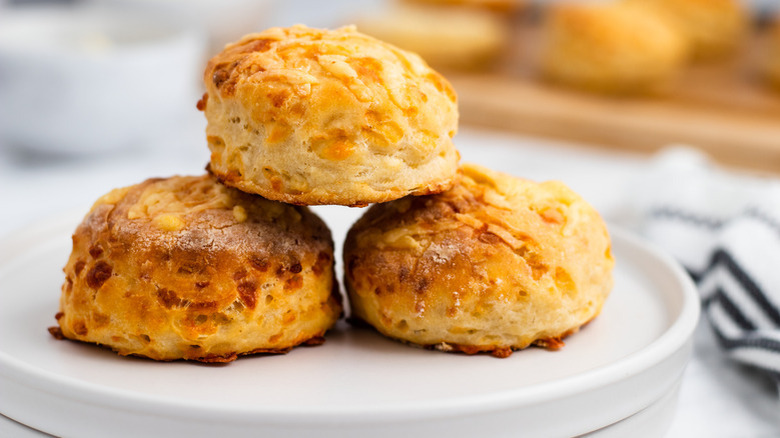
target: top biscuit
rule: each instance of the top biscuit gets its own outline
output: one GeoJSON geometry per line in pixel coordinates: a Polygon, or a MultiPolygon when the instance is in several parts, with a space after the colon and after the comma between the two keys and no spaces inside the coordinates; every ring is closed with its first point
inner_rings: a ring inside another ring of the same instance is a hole
{"type": "Polygon", "coordinates": [[[274,200],[301,205],[334,204],[356,206],[388,201],[405,196],[438,193],[451,187],[457,171],[459,156],[451,141],[457,130],[458,111],[456,95],[448,82],[416,55],[360,33],[353,26],[324,31],[298,25],[288,28],[272,28],[260,33],[247,35],[209,60],[204,77],[207,92],[198,104],[207,117],[207,136],[211,154],[210,170],[227,185],[274,200]]]}

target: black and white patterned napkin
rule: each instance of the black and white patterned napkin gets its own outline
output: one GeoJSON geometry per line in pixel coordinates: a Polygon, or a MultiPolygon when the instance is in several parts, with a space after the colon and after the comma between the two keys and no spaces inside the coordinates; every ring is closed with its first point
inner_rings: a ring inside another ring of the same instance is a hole
{"type": "Polygon", "coordinates": [[[681,262],[696,282],[701,295],[703,315],[708,319],[721,346],[731,358],[741,363],[760,368],[780,380],[780,183],[772,179],[740,176],[725,172],[709,164],[702,155],[688,149],[672,149],[658,157],[638,186],[633,199],[641,214],[641,231],[647,238],[668,251],[681,262]]]}

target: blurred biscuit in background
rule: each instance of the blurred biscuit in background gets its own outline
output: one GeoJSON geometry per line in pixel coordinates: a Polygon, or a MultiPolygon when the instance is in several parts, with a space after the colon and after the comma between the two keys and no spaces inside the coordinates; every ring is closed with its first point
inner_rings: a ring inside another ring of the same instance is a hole
{"type": "Polygon", "coordinates": [[[512,14],[521,10],[528,6],[528,2],[524,0],[404,0],[405,3],[449,7],[462,7],[474,9],[481,9],[501,14],[512,14]]]}
{"type": "Polygon", "coordinates": [[[656,90],[673,81],[682,68],[686,58],[687,46],[684,37],[665,20],[641,8],[628,3],[582,4],[569,3],[553,5],[548,11],[544,19],[540,64],[541,72],[546,78],[555,82],[591,91],[621,94],[641,94],[656,90]]]}
{"type": "Polygon", "coordinates": [[[391,7],[383,13],[363,16],[357,19],[356,23],[359,29],[367,34],[418,54],[434,68],[448,70],[480,70],[490,67],[501,54],[509,39],[509,34],[506,22],[491,12],[470,8],[423,6],[411,4],[400,4],[391,7]]]}
{"type": "Polygon", "coordinates": [[[768,46],[765,54],[764,75],[769,84],[775,88],[780,93],[780,15],[778,15],[769,31],[768,46]]]}
{"type": "Polygon", "coordinates": [[[749,30],[749,17],[746,10],[738,0],[628,0],[629,3],[641,4],[659,13],[673,24],[690,41],[692,58],[697,61],[722,59],[734,54],[744,42],[749,30]]]}

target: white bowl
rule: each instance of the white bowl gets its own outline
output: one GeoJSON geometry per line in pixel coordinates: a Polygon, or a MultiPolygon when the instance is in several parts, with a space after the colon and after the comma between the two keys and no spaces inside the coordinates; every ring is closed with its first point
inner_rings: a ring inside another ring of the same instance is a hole
{"type": "MultiPolygon", "coordinates": [[[[672,419],[683,370],[691,354],[691,337],[699,315],[699,298],[688,276],[670,258],[630,235],[612,229],[616,265],[614,290],[598,318],[566,341],[566,346],[556,352],[531,348],[501,360],[488,356],[466,356],[411,348],[364,329],[353,329],[341,323],[320,347],[296,349],[286,355],[245,357],[223,367],[180,362],[163,363],[122,357],[94,346],[53,339],[45,329],[55,323],[63,266],[70,250],[70,234],[84,211],[79,211],[38,224],[0,242],[0,394],[0,413],[39,430],[59,436],[99,437],[168,436],[209,437],[217,436],[356,437],[461,437],[574,436],[588,433],[600,437],[661,437],[672,419]]],[[[317,210],[340,238],[361,210],[335,207],[317,210]]]]}
{"type": "Polygon", "coordinates": [[[205,44],[203,36],[191,31],[169,26],[152,18],[113,13],[106,9],[89,7],[85,8],[22,7],[5,9],[0,18],[0,142],[10,147],[21,147],[47,153],[82,154],[116,149],[141,144],[179,120],[182,114],[193,110],[199,94],[205,44]]]}

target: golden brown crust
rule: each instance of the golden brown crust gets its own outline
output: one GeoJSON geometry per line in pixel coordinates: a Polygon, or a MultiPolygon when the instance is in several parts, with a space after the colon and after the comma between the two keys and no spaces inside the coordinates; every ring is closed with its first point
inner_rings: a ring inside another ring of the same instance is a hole
{"type": "Polygon", "coordinates": [[[272,28],[261,33],[248,35],[209,60],[204,76],[207,94],[198,104],[208,119],[207,137],[211,153],[211,171],[226,184],[272,199],[300,205],[331,204],[360,205],[391,200],[410,194],[434,193],[450,187],[457,169],[458,155],[451,140],[457,129],[458,114],[455,93],[447,81],[415,55],[362,34],[350,27],[330,31],[294,26],[290,28],[272,28]]]}
{"type": "Polygon", "coordinates": [[[512,350],[525,348],[533,344],[555,349],[562,345],[561,339],[574,332],[597,315],[612,286],[610,241],[605,225],[594,209],[559,182],[534,183],[471,165],[463,165],[461,181],[449,191],[427,197],[404,199],[372,206],[349,232],[344,248],[345,280],[353,317],[363,320],[387,336],[423,346],[471,354],[485,351],[504,358],[512,350]]]}
{"type": "Polygon", "coordinates": [[[682,35],[667,21],[641,7],[626,3],[606,4],[571,4],[554,5],[550,10],[545,20],[543,49],[541,55],[541,71],[546,78],[559,83],[591,91],[621,94],[638,94],[652,92],[662,88],[674,80],[683,67],[687,53],[687,44],[682,35]]]}
{"type": "Polygon", "coordinates": [[[293,207],[240,192],[217,183],[213,177],[205,175],[198,177],[174,177],[166,179],[150,179],[138,185],[112,191],[97,201],[73,235],[73,250],[66,266],[58,321],[63,337],[108,346],[122,355],[137,355],[159,360],[185,359],[212,362],[232,361],[237,355],[261,352],[285,352],[297,345],[322,336],[335,322],[341,313],[340,296],[333,278],[333,245],[327,226],[305,207],[293,207]]]}

